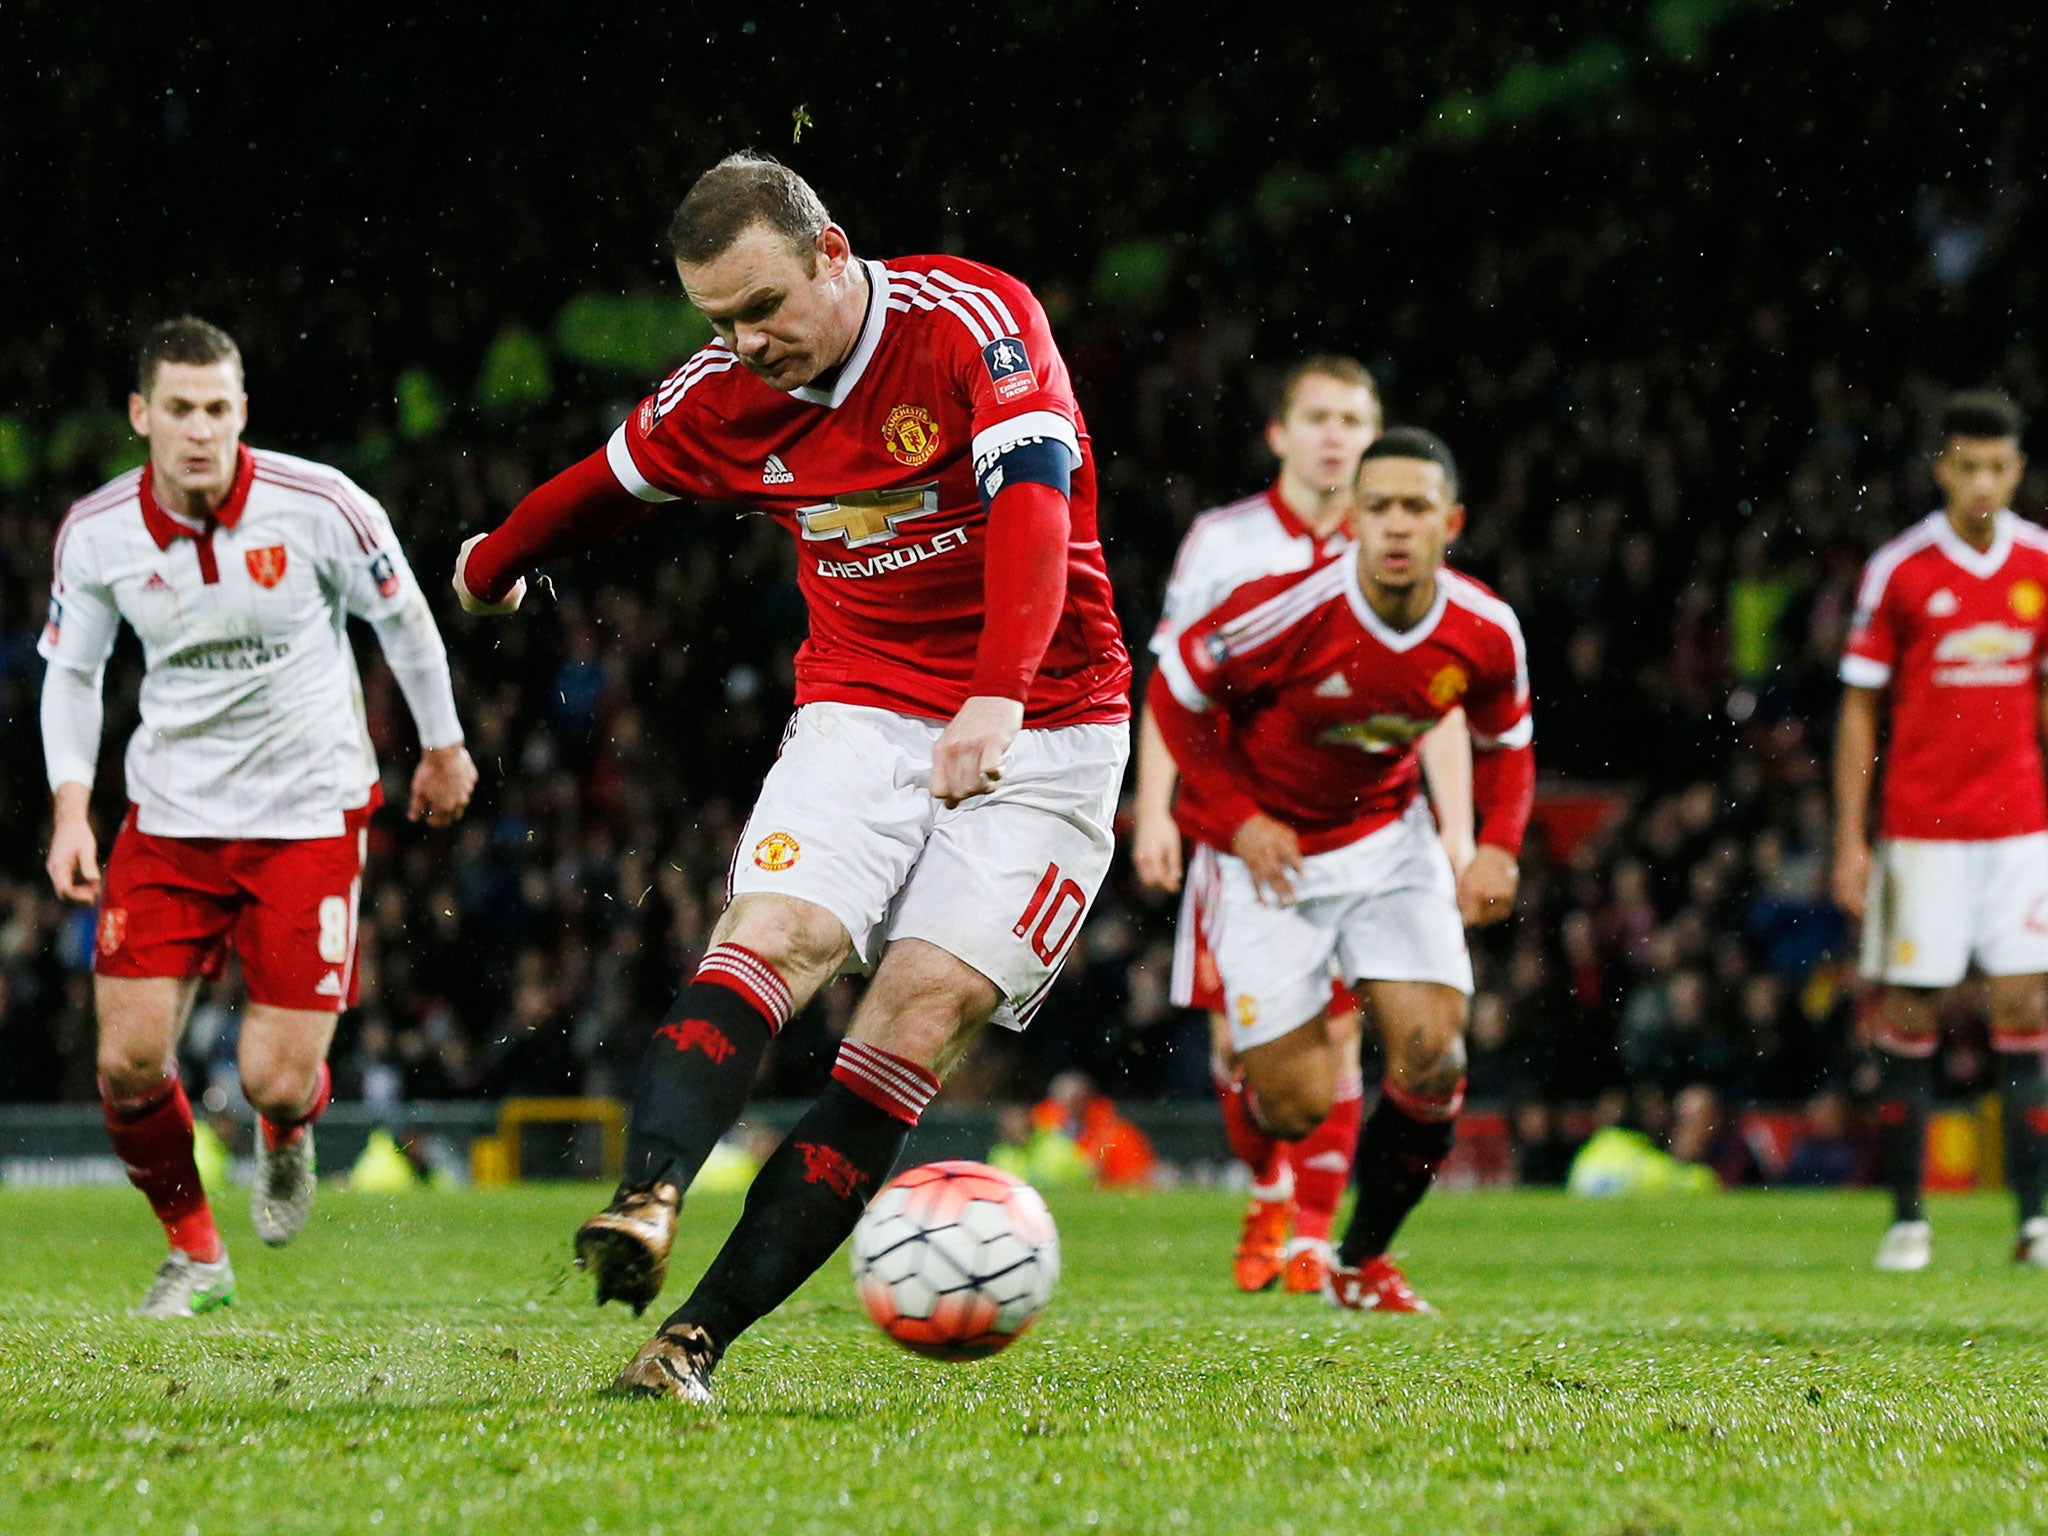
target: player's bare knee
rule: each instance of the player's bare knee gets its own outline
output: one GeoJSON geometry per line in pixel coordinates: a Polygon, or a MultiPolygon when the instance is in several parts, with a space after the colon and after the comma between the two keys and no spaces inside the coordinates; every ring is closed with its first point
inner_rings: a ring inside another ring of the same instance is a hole
{"type": "Polygon", "coordinates": [[[2043,1033],[2048,1033],[2048,982],[2038,977],[1996,978],[1991,987],[1991,1028],[1994,1039],[2038,1040],[2043,1033]]]}
{"type": "Polygon", "coordinates": [[[109,1101],[117,1104],[141,1098],[155,1090],[174,1069],[170,1053],[153,1048],[141,1040],[104,1040],[100,1042],[96,1064],[104,1095],[109,1101]]]}
{"type": "Polygon", "coordinates": [[[1392,1075],[1406,1092],[1424,1097],[1443,1098],[1455,1093],[1467,1070],[1467,1053],[1461,1033],[1444,1034],[1432,1032],[1411,1042],[1408,1051],[1397,1054],[1390,1064],[1392,1075]]]}
{"type": "Polygon", "coordinates": [[[776,895],[752,893],[737,896],[718,921],[712,937],[715,944],[732,943],[751,951],[772,966],[790,988],[794,1007],[801,1008],[839,969],[851,951],[851,941],[842,923],[830,912],[812,902],[776,895]]]}
{"type": "Polygon", "coordinates": [[[924,941],[912,939],[893,944],[880,964],[848,1034],[944,1075],[994,1012],[1001,999],[993,983],[960,960],[924,941]]]}

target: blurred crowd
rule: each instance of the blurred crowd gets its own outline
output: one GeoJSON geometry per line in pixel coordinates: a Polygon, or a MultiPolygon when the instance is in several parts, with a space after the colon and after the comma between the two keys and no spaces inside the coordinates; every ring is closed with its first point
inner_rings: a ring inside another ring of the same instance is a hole
{"type": "MultiPolygon", "coordinates": [[[[1010,267],[1038,287],[1069,359],[1100,458],[1105,539],[1133,652],[1150,632],[1177,540],[1197,510],[1259,488],[1270,472],[1257,432],[1271,380],[1305,351],[1353,351],[1374,369],[1393,421],[1437,429],[1461,455],[1471,524],[1454,558],[1516,605],[1529,638],[1545,796],[1516,921],[1483,937],[1473,1031],[1473,1096],[1509,1108],[1532,1167],[1545,1166],[1586,1106],[1733,1165],[1734,1110],[1758,1102],[1846,1113],[1859,1091],[1858,998],[1826,880],[1833,670],[1861,557],[1934,502],[1924,463],[1932,414],[1948,387],[1996,383],[2038,417],[2048,405],[2048,361],[2020,317],[2039,310],[2045,211],[2024,171],[2038,162],[2043,112],[1990,32],[1933,47],[1904,17],[1843,3],[1741,13],[1690,58],[1644,54],[1583,108],[1415,141],[1397,172],[1375,179],[1314,135],[1232,137],[1257,62],[1202,60],[1178,114],[1135,100],[1127,155],[1076,157],[1046,186],[989,162],[1004,198],[920,184],[910,225],[843,150],[791,151],[868,254],[934,243],[1010,267]],[[1104,246],[1150,235],[1167,266],[1143,291],[1104,282],[1104,246]],[[1102,207],[1099,245],[1056,213],[1102,207]],[[1172,194],[1131,195],[1133,173],[1156,168],[1172,194]]],[[[645,1032],[704,945],[742,814],[783,728],[803,619],[785,536],[761,519],[676,507],[600,557],[554,570],[516,621],[466,621],[442,595],[453,549],[547,474],[599,446],[648,382],[567,373],[553,401],[505,418],[466,408],[413,438],[377,425],[410,332],[436,366],[479,353],[528,282],[573,282],[581,269],[547,255],[653,226],[688,170],[649,186],[639,160],[602,187],[609,212],[568,236],[541,215],[562,187],[488,172],[504,199],[503,268],[466,270],[452,306],[430,262],[414,290],[349,302],[344,284],[286,319],[267,290],[217,308],[249,356],[256,441],[338,461],[386,504],[439,607],[482,785],[468,821],[445,834],[379,815],[362,921],[365,997],[336,1047],[346,1091],[378,1100],[623,1089],[645,1032]],[[313,390],[285,397],[309,314],[339,350],[313,390]]],[[[36,865],[43,799],[33,650],[52,531],[65,503],[100,478],[87,461],[40,470],[0,505],[0,791],[14,835],[0,873],[0,1099],[90,1096],[84,920],[57,910],[36,865]]],[[[1118,1097],[1207,1093],[1206,1032],[1165,1002],[1172,908],[1119,865],[1034,1030],[986,1042],[948,1093],[1030,1101],[1061,1071],[1084,1070],[1118,1097]]],[[[54,326],[8,345],[10,383],[118,402],[122,344],[79,366],[54,326]]],[[[1433,27],[1403,13],[1376,42],[1389,95],[1354,132],[1391,134],[1421,111],[1433,27]]],[[[805,1093],[822,1078],[858,983],[841,981],[777,1044],[765,1091],[805,1093]]],[[[403,704],[370,646],[363,670],[390,803],[402,805],[411,749],[403,704]]],[[[111,670],[100,827],[111,833],[139,659],[125,647],[111,670]]],[[[1962,995],[1943,1060],[1954,1091],[1979,1081],[1981,1039],[1962,995]]],[[[232,985],[190,1049],[202,1077],[232,1055],[232,985]]],[[[1465,60],[1475,79],[1501,74],[1545,41],[1507,38],[1465,60]]],[[[2039,515],[2045,484],[2030,476],[2020,510],[2039,515]]]]}

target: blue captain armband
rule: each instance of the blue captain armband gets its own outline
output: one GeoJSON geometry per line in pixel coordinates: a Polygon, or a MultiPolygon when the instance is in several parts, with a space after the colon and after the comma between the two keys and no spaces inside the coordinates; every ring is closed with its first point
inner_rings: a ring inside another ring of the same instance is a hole
{"type": "Polygon", "coordinates": [[[984,511],[990,506],[998,493],[1008,485],[1027,482],[1045,485],[1065,496],[1070,494],[1073,460],[1071,451],[1065,442],[1053,437],[1031,436],[1018,439],[978,457],[975,462],[975,474],[984,511]]]}

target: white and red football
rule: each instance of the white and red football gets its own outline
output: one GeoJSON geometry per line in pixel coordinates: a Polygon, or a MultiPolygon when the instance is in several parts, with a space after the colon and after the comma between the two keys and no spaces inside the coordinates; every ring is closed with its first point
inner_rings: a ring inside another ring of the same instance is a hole
{"type": "Polygon", "coordinates": [[[1050,1297],[1059,1275],[1058,1233],[1043,1199],[1024,1181],[978,1161],[954,1160],[913,1167],[887,1184],[864,1212],[852,1236],[851,1259],[856,1291],[869,1316],[892,1340],[922,1355],[948,1361],[982,1359],[1008,1346],[1032,1324],[1050,1297]]]}

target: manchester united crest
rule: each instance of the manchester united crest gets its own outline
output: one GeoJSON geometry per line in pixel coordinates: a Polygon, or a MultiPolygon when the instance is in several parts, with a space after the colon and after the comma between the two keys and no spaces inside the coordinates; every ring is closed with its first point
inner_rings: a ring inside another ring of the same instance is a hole
{"type": "Polygon", "coordinates": [[[800,845],[797,839],[786,832],[776,831],[758,841],[753,852],[753,860],[757,867],[771,873],[779,873],[793,866],[800,858],[800,845]]]}
{"type": "Polygon", "coordinates": [[[274,589],[285,576],[287,565],[287,548],[282,544],[248,549],[245,553],[245,563],[251,577],[261,588],[274,589]]]}
{"type": "Polygon", "coordinates": [[[1456,665],[1446,665],[1434,674],[1430,681],[1427,692],[1430,701],[1439,708],[1448,710],[1468,691],[1470,684],[1469,676],[1463,668],[1456,665]]]}
{"type": "Polygon", "coordinates": [[[2022,623],[2030,624],[2039,618],[2048,606],[2048,594],[2039,583],[2031,579],[2021,579],[2011,587],[2008,594],[2008,604],[2013,616],[2022,623]]]}
{"type": "Polygon", "coordinates": [[[932,414],[923,407],[906,403],[897,405],[889,414],[883,426],[884,445],[893,459],[909,468],[922,467],[934,454],[940,445],[940,433],[932,414]]]}

